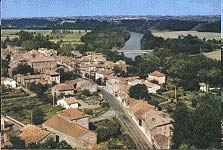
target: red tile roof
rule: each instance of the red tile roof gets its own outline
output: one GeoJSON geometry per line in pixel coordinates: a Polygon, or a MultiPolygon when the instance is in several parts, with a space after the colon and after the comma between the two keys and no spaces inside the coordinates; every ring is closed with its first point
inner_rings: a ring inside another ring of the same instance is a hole
{"type": "Polygon", "coordinates": [[[70,109],[66,109],[58,112],[57,115],[65,119],[70,120],[74,120],[87,117],[89,116],[84,113],[74,108],[68,108],[70,109]]]}
{"type": "Polygon", "coordinates": [[[154,137],[155,140],[158,145],[163,147],[167,147],[168,145],[168,137],[165,136],[161,134],[156,134],[154,137]]]}
{"type": "Polygon", "coordinates": [[[54,88],[58,90],[59,91],[65,91],[74,90],[74,89],[73,85],[65,83],[60,83],[62,84],[58,84],[53,87],[54,88]]]}
{"type": "Polygon", "coordinates": [[[65,98],[64,100],[69,106],[69,104],[73,104],[78,103],[78,100],[77,99],[73,97],[68,97],[70,98],[65,98]]]}
{"type": "Polygon", "coordinates": [[[48,134],[49,136],[49,132],[37,126],[28,124],[29,125],[27,125],[20,129],[21,133],[19,136],[19,137],[25,141],[25,145],[27,146],[32,143],[36,143],[40,141],[46,137],[48,134]]]}

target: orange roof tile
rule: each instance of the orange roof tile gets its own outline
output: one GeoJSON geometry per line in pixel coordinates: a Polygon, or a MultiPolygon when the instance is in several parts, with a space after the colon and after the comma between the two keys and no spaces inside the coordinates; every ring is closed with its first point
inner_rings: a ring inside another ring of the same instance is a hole
{"type": "Polygon", "coordinates": [[[74,120],[87,117],[89,116],[87,115],[86,114],[82,112],[77,110],[78,109],[72,108],[68,108],[70,109],[66,109],[58,112],[57,115],[61,116],[62,118],[70,120],[74,120]]]}
{"type": "Polygon", "coordinates": [[[73,85],[66,83],[60,83],[62,84],[58,84],[53,87],[59,91],[65,91],[70,90],[74,90],[74,89],[73,85]]]}
{"type": "Polygon", "coordinates": [[[29,125],[27,125],[20,129],[21,133],[19,136],[19,137],[25,141],[25,145],[27,146],[32,143],[36,143],[40,141],[46,137],[48,134],[49,136],[49,132],[37,126],[28,124],[29,125]]]}
{"type": "Polygon", "coordinates": [[[45,122],[43,124],[52,128],[63,133],[71,136],[77,138],[79,138],[84,135],[88,133],[92,133],[97,134],[81,126],[76,123],[71,122],[64,119],[57,115],[55,115],[49,119],[45,122]]]}
{"type": "Polygon", "coordinates": [[[155,140],[158,145],[164,147],[168,146],[168,137],[165,136],[161,134],[156,134],[154,137],[155,140]]]}
{"type": "Polygon", "coordinates": [[[128,97],[124,100],[128,107],[129,105],[130,107],[134,105],[140,101],[134,98],[128,97]]]}

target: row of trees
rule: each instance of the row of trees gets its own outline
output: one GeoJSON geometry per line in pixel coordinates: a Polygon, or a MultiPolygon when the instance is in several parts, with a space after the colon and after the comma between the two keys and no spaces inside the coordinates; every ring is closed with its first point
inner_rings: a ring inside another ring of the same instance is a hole
{"type": "Polygon", "coordinates": [[[141,40],[141,45],[142,49],[146,49],[163,48],[169,49],[176,54],[178,53],[191,54],[197,54],[203,52],[207,52],[212,51],[215,49],[220,48],[220,41],[214,40],[206,40],[205,38],[202,40],[195,36],[190,35],[190,34],[184,37],[183,36],[179,36],[178,39],[168,39],[164,40],[164,38],[160,37],[156,37],[150,32],[152,31],[146,31],[144,34],[143,38],[141,40]]]}

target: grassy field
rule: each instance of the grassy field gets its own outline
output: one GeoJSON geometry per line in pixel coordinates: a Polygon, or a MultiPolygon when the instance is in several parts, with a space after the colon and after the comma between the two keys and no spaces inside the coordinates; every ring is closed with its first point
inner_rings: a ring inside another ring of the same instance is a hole
{"type": "MultiPolygon", "coordinates": [[[[25,30],[23,31],[32,32],[37,34],[39,33],[45,36],[49,35],[50,41],[59,42],[57,41],[62,41],[62,43],[69,43],[73,45],[80,44],[82,44],[82,41],[81,43],[80,38],[86,34],[87,32],[91,32],[90,30],[84,31],[86,30],[67,30],[63,31],[61,30],[57,30],[54,32],[51,30],[25,30]]],[[[1,35],[2,39],[5,39],[8,35],[10,39],[14,38],[18,38],[18,34],[17,36],[16,33],[22,30],[16,29],[4,29],[1,31],[1,35]]]]}
{"type": "Polygon", "coordinates": [[[191,34],[193,36],[198,36],[198,38],[203,39],[205,37],[207,39],[214,39],[219,40],[221,39],[220,34],[221,33],[205,32],[189,31],[164,31],[152,30],[152,34],[155,36],[159,37],[163,37],[164,39],[171,38],[171,39],[178,38],[179,35],[183,35],[185,36],[189,34],[191,34]]]}
{"type": "Polygon", "coordinates": [[[219,50],[215,51],[206,53],[204,53],[204,55],[212,59],[221,60],[221,50],[219,50]]]}

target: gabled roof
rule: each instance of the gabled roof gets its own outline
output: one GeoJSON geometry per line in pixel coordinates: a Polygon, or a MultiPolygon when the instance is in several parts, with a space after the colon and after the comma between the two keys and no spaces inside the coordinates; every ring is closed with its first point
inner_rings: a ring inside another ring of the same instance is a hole
{"type": "Polygon", "coordinates": [[[86,134],[90,133],[97,134],[93,132],[77,124],[78,123],[71,122],[57,115],[55,115],[49,119],[45,122],[43,124],[63,133],[71,136],[75,138],[79,138],[85,135],[86,134]]]}
{"type": "Polygon", "coordinates": [[[73,85],[65,83],[60,83],[62,84],[58,84],[53,87],[54,88],[58,90],[59,91],[63,91],[74,90],[74,89],[73,85]]]}
{"type": "Polygon", "coordinates": [[[82,112],[77,110],[78,109],[72,108],[68,108],[70,109],[66,109],[58,112],[57,115],[65,119],[70,120],[76,120],[82,118],[88,117],[88,115],[86,115],[86,114],[82,112]]]}
{"type": "Polygon", "coordinates": [[[87,80],[80,78],[76,78],[78,79],[70,80],[65,81],[65,83],[74,85],[81,81],[87,81],[87,80]]]}
{"type": "Polygon", "coordinates": [[[129,105],[130,107],[134,105],[140,101],[134,98],[128,97],[124,100],[128,107],[129,105]]]}
{"type": "Polygon", "coordinates": [[[49,136],[49,132],[37,126],[28,124],[29,125],[27,125],[20,129],[21,133],[19,136],[19,137],[25,141],[25,145],[27,146],[32,143],[36,143],[40,141],[46,137],[48,134],[49,136]]]}
{"type": "Polygon", "coordinates": [[[160,77],[164,77],[166,75],[158,71],[155,71],[149,74],[150,75],[160,77]]]}
{"type": "Polygon", "coordinates": [[[60,73],[50,70],[46,70],[44,73],[44,74],[51,75],[60,75],[60,73]]]}

